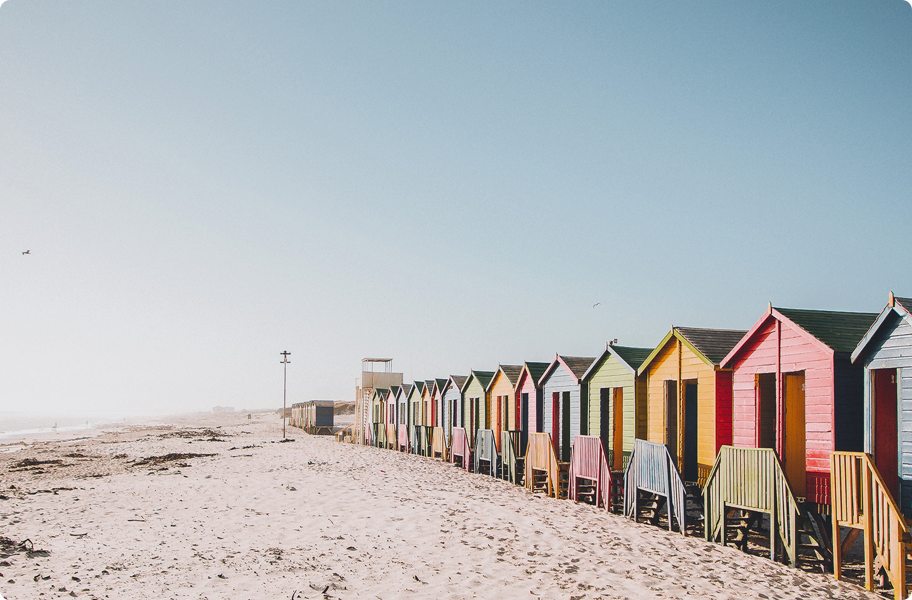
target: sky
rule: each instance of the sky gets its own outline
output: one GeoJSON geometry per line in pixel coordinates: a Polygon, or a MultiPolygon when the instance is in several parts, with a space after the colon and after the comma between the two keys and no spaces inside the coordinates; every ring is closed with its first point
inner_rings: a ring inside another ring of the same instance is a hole
{"type": "Polygon", "coordinates": [[[748,330],[771,302],[775,306],[879,313],[891,292],[912,297],[908,257],[912,216],[912,7],[906,0],[655,2],[157,2],[8,0],[0,5],[0,411],[151,412],[282,406],[283,376],[279,352],[289,350],[288,402],[353,399],[362,357],[389,357],[408,381],[551,359],[554,355],[595,356],[615,337],[622,345],[654,347],[673,325],[748,330]]]}

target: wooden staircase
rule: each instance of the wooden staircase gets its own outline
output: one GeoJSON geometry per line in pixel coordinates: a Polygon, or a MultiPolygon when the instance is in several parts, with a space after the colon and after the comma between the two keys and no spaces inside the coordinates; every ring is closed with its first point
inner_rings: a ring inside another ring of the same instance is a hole
{"type": "Polygon", "coordinates": [[[604,506],[606,510],[610,510],[611,504],[611,487],[612,478],[607,455],[600,437],[596,436],[580,435],[574,437],[568,476],[569,492],[569,498],[578,502],[582,501],[598,506],[604,506]]]}
{"type": "Polygon", "coordinates": [[[831,461],[833,568],[835,579],[841,579],[842,554],[849,549],[859,534],[864,536],[865,584],[867,589],[873,591],[875,578],[882,572],[893,586],[895,599],[902,600],[907,596],[906,570],[910,547],[909,526],[876,467],[870,455],[858,452],[834,452],[831,461]],[[847,538],[842,542],[839,526],[850,528],[847,538]]]}
{"type": "Polygon", "coordinates": [[[642,518],[657,525],[659,512],[664,505],[666,510],[669,532],[676,522],[680,532],[686,535],[687,519],[687,495],[684,483],[675,463],[665,445],[636,439],[624,476],[624,514],[629,518],[636,520],[642,518]]]}
{"type": "Polygon", "coordinates": [[[533,492],[541,492],[556,498],[566,498],[569,479],[569,463],[562,463],[558,461],[549,433],[530,433],[528,439],[528,444],[524,463],[525,479],[525,486],[533,492]]]}

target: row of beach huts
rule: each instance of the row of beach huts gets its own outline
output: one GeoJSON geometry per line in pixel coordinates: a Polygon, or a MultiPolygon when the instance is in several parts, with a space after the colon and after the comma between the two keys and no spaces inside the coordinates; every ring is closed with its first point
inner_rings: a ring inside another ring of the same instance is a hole
{"type": "Polygon", "coordinates": [[[880,314],[777,308],[770,305],[748,331],[675,327],[653,348],[627,347],[610,341],[598,357],[555,356],[550,362],[529,362],[373,390],[360,443],[447,460],[473,472],[498,477],[554,497],[588,502],[632,518],[725,544],[767,548],[772,560],[816,565],[841,577],[842,557],[857,540],[863,547],[866,587],[892,586],[897,599],[905,598],[907,548],[910,541],[907,518],[912,517],[912,300],[891,295],[880,314]]]}

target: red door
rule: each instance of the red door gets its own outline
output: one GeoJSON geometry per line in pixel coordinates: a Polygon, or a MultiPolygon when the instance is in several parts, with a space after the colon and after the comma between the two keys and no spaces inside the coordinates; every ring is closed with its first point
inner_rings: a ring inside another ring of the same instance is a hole
{"type": "Polygon", "coordinates": [[[894,499],[898,499],[897,395],[896,374],[896,369],[880,369],[874,371],[874,434],[873,438],[874,446],[874,457],[877,468],[894,499]]]}

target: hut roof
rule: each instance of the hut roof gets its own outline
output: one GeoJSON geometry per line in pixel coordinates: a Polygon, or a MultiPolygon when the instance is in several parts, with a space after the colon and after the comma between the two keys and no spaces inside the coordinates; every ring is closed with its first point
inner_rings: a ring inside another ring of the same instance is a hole
{"type": "Polygon", "coordinates": [[[857,361],[859,357],[887,320],[890,315],[894,313],[900,318],[905,320],[912,326],[912,299],[895,297],[891,292],[889,301],[886,307],[882,310],[868,330],[858,343],[852,353],[851,358],[853,362],[857,361]]]}
{"type": "Polygon", "coordinates": [[[698,351],[715,365],[719,365],[728,353],[733,349],[748,331],[740,330],[706,329],[698,328],[676,327],[675,329],[698,351]]]}
{"type": "Polygon", "coordinates": [[[442,390],[446,387],[447,379],[435,379],[436,386],[438,390],[442,390]]]}
{"type": "Polygon", "coordinates": [[[499,370],[503,372],[513,386],[516,384],[520,375],[522,371],[522,365],[500,365],[499,370]]]}
{"type": "Polygon", "coordinates": [[[495,372],[479,371],[472,370],[460,389],[464,392],[472,378],[476,378],[483,389],[487,389],[488,385],[495,374],[495,372]]]}
{"type": "Polygon", "coordinates": [[[575,357],[556,355],[554,360],[548,366],[538,381],[538,385],[542,385],[545,378],[549,377],[559,363],[574,375],[578,382],[585,374],[588,369],[595,361],[596,357],[575,357]]]}
{"type": "Polygon", "coordinates": [[[536,362],[530,362],[528,361],[524,363],[523,368],[528,372],[530,377],[536,386],[544,373],[550,365],[550,363],[536,362]]]}
{"type": "Polygon", "coordinates": [[[461,392],[469,376],[451,376],[450,380],[451,378],[461,392]]]}
{"type": "Polygon", "coordinates": [[[583,379],[588,379],[593,372],[597,370],[610,353],[617,357],[635,376],[640,366],[653,351],[649,348],[643,348],[629,347],[607,344],[604,352],[594,360],[583,375],[583,379]]]}
{"type": "Polygon", "coordinates": [[[780,308],[774,309],[834,351],[840,353],[852,353],[879,315],[873,313],[863,313],[811,310],[780,308]]]}

